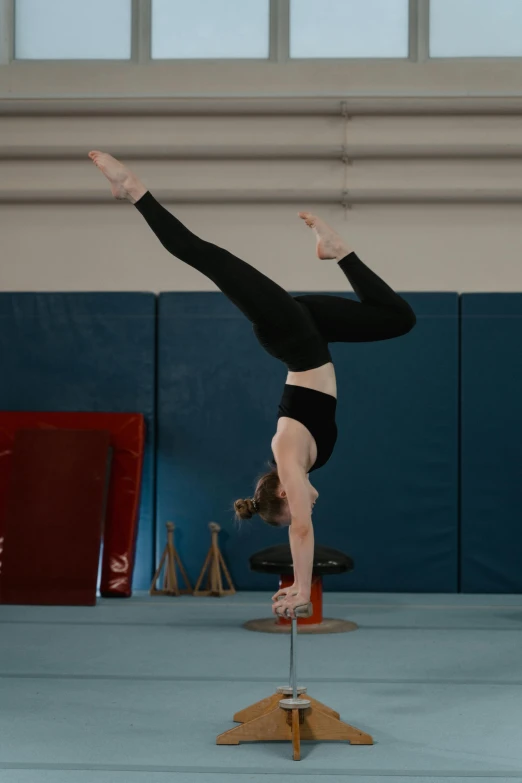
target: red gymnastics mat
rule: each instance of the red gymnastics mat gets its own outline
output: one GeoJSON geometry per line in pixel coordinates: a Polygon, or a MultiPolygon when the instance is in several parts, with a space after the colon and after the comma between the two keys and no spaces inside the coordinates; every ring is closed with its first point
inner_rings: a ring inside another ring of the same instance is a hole
{"type": "MultiPolygon", "coordinates": [[[[108,431],[112,453],[110,480],[107,496],[101,582],[100,590],[103,596],[130,597],[138,524],[140,495],[145,439],[145,422],[142,414],[124,413],[4,412],[0,412],[0,552],[4,547],[3,560],[6,555],[5,548],[8,543],[5,538],[10,486],[13,475],[13,455],[16,432],[29,429],[102,430],[108,431]]],[[[2,594],[3,580],[0,574],[0,603],[4,602],[2,594]]]]}
{"type": "Polygon", "coordinates": [[[110,467],[110,432],[102,430],[23,429],[16,431],[4,522],[4,543],[0,577],[0,595],[3,603],[13,604],[77,606],[95,605],[99,558],[105,515],[105,503],[110,467]]]}

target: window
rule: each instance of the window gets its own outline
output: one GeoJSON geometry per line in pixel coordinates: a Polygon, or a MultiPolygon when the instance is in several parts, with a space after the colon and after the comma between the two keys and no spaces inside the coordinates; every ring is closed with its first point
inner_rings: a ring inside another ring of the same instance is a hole
{"type": "Polygon", "coordinates": [[[131,58],[131,23],[132,5],[131,0],[15,0],[15,59],[111,59],[124,60],[131,58]]]}
{"type": "MultiPolygon", "coordinates": [[[[352,60],[387,60],[380,72],[385,74],[381,83],[388,84],[388,67],[394,71],[399,87],[407,82],[422,87],[411,68],[405,83],[402,61],[410,57],[423,62],[440,82],[441,90],[452,89],[444,58],[498,58],[495,69],[505,69],[502,57],[520,60],[512,66],[522,68],[522,0],[0,0],[0,67],[9,66],[12,59],[36,62],[33,72],[39,79],[43,61],[114,61],[104,67],[114,78],[117,91],[121,61],[139,65],[144,82],[153,83],[152,74],[167,73],[154,67],[148,74],[143,67],[150,60],[171,61],[173,73],[186,74],[191,85],[212,77],[214,61],[235,61],[238,74],[242,61],[250,61],[246,74],[260,70],[254,81],[258,86],[263,70],[277,81],[272,68],[266,71],[265,64],[273,57],[281,74],[289,58],[302,61],[304,69],[312,67],[315,60],[334,60],[349,73],[353,72],[352,60]],[[180,72],[176,61],[206,61],[208,66],[180,72]],[[425,63],[428,53],[432,63],[425,63]]],[[[299,69],[289,68],[289,85],[298,82],[299,69]]],[[[333,75],[337,90],[344,89],[340,70],[333,75]]],[[[228,90],[234,90],[235,76],[227,67],[228,90]]],[[[172,87],[177,93],[185,90],[176,78],[172,87]]],[[[66,82],[74,83],[72,71],[63,73],[66,82]]],[[[369,73],[361,88],[371,90],[369,73]]],[[[131,85],[134,73],[130,67],[126,78],[131,85]]],[[[516,78],[512,71],[508,75],[511,86],[516,78]]]]}
{"type": "Polygon", "coordinates": [[[409,54],[409,0],[291,0],[291,32],[290,53],[292,58],[407,58],[409,54]]]}
{"type": "Polygon", "coordinates": [[[522,57],[522,0],[430,0],[430,55],[435,58],[462,57],[522,57]]]}
{"type": "Polygon", "coordinates": [[[152,58],[157,59],[194,59],[235,58],[268,59],[269,54],[270,0],[152,0],[152,58]]]}

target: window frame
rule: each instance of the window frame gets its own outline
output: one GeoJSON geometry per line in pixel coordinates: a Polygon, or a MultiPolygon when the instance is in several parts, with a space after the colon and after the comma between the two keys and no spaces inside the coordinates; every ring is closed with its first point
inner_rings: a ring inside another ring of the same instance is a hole
{"type": "MultiPolygon", "coordinates": [[[[331,69],[337,73],[342,69],[343,83],[352,84],[363,66],[368,66],[370,72],[380,73],[379,66],[386,75],[386,86],[375,85],[390,95],[394,89],[388,81],[396,81],[398,93],[404,93],[405,74],[409,73],[415,94],[433,92],[432,86],[420,87],[415,74],[416,66],[421,64],[423,72],[436,80],[440,77],[445,86],[437,95],[451,95],[455,93],[445,87],[450,69],[459,69],[463,92],[467,91],[467,81],[475,65],[479,75],[487,66],[489,75],[495,84],[499,82],[506,68],[514,70],[514,78],[522,81],[522,57],[468,57],[448,58],[430,57],[430,0],[409,0],[409,56],[405,58],[290,58],[290,0],[270,0],[270,41],[268,58],[235,58],[151,59],[152,0],[132,0],[131,56],[128,60],[114,59],[37,60],[29,59],[15,60],[15,0],[0,0],[0,97],[17,97],[16,85],[22,82],[15,74],[22,70],[28,84],[32,81],[37,84],[35,97],[43,97],[42,75],[49,74],[49,78],[61,66],[84,76],[90,88],[86,92],[63,89],[66,96],[107,97],[107,91],[97,86],[101,78],[109,80],[114,76],[118,87],[114,97],[134,97],[133,71],[129,66],[142,66],[144,89],[148,89],[155,69],[171,74],[173,83],[179,78],[179,73],[192,64],[203,81],[218,68],[222,68],[225,76],[220,94],[227,96],[235,94],[231,72],[236,69],[258,83],[266,71],[271,71],[269,78],[274,82],[279,74],[283,82],[286,69],[307,68],[327,79],[331,69]],[[11,86],[9,73],[13,74],[14,92],[11,86]],[[128,79],[122,78],[122,72],[128,72],[128,79]]],[[[252,96],[258,93],[258,87],[245,93],[252,96]]],[[[29,97],[30,87],[24,92],[18,87],[24,97],[29,97]]],[[[44,96],[60,97],[53,91],[44,96]]],[[[194,96],[203,94],[194,90],[194,96]]]]}
{"type": "Polygon", "coordinates": [[[3,31],[2,41],[4,44],[0,53],[0,64],[14,66],[31,63],[36,66],[54,65],[62,63],[81,64],[88,66],[92,63],[145,64],[152,66],[156,64],[170,64],[174,67],[179,64],[192,63],[214,65],[218,63],[225,63],[243,65],[247,63],[268,64],[292,62],[297,64],[306,62],[337,64],[347,64],[364,62],[393,63],[418,60],[420,51],[424,60],[429,42],[429,14],[425,12],[430,0],[409,0],[409,55],[404,58],[290,58],[290,0],[270,0],[269,9],[269,54],[267,58],[152,58],[152,0],[132,0],[131,57],[125,60],[119,59],[16,59],[15,44],[15,0],[0,0],[0,16],[4,20],[0,27],[3,31]]]}

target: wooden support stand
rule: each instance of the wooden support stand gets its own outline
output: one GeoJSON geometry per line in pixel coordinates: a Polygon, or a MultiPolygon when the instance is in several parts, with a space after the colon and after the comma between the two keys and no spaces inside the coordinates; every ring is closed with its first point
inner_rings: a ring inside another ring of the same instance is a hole
{"type": "MultiPolygon", "coordinates": [[[[252,705],[236,713],[233,717],[234,722],[242,723],[246,723],[272,711],[276,707],[278,707],[281,700],[286,698],[291,695],[291,689],[280,688],[275,694],[252,705]]],[[[326,713],[339,720],[340,717],[339,713],[307,695],[306,699],[311,702],[312,707],[326,713]]],[[[299,696],[306,694],[306,688],[300,688],[299,696]]]]}
{"type": "Polygon", "coordinates": [[[324,711],[324,707],[314,700],[308,698],[303,700],[308,706],[290,709],[281,707],[281,702],[272,702],[275,706],[252,719],[219,735],[216,741],[217,745],[237,745],[241,742],[264,741],[293,741],[293,760],[300,760],[300,740],[312,740],[347,741],[355,745],[373,745],[373,740],[371,736],[341,721],[332,710],[324,711]]]}
{"type": "Polygon", "coordinates": [[[165,595],[174,596],[192,594],[193,591],[188,577],[174,544],[174,535],[175,525],[171,522],[166,522],[167,534],[167,543],[152,583],[150,590],[150,596],[156,596],[165,595]],[[176,565],[178,566],[184,581],[186,585],[185,589],[180,590],[176,570],[176,565]],[[156,585],[165,564],[165,569],[163,583],[163,589],[157,589],[156,585]]]}
{"type": "Polygon", "coordinates": [[[234,595],[236,591],[218,544],[218,534],[221,529],[219,525],[213,522],[208,525],[211,532],[211,545],[194,591],[195,596],[217,596],[234,595]],[[205,588],[201,589],[201,585],[208,570],[205,588]],[[223,586],[224,578],[228,584],[228,589],[223,586]]]}
{"type": "MultiPolygon", "coordinates": [[[[341,721],[338,713],[320,702],[306,695],[306,688],[297,685],[297,618],[292,618],[290,650],[290,685],[278,687],[275,694],[252,705],[234,715],[234,720],[242,724],[219,735],[216,741],[217,745],[236,745],[241,742],[264,741],[293,741],[293,760],[300,760],[300,740],[312,740],[347,741],[355,745],[373,745],[373,740],[371,736],[352,726],[341,721]]],[[[313,613],[312,603],[295,608],[296,617],[310,617],[313,613]]]]}

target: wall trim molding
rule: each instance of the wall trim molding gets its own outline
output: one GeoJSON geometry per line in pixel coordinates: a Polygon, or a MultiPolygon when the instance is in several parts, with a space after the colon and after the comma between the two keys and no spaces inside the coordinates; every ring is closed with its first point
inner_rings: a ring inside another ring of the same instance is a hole
{"type": "MultiPolygon", "coordinates": [[[[383,161],[402,160],[406,161],[425,160],[506,160],[522,158],[522,144],[493,143],[456,144],[454,143],[420,143],[416,145],[371,144],[329,145],[195,145],[191,146],[158,144],[122,145],[111,144],[111,155],[124,160],[157,161],[266,161],[270,160],[307,161],[336,160],[347,164],[354,160],[383,161]]],[[[0,161],[86,161],[85,144],[51,146],[43,145],[0,146],[0,161]]]]}
{"type": "Polygon", "coordinates": [[[354,116],[377,115],[386,116],[447,115],[451,116],[470,115],[522,115],[522,96],[471,96],[467,95],[443,96],[386,96],[364,97],[340,95],[327,97],[302,97],[288,96],[255,98],[246,97],[151,98],[19,99],[5,98],[0,100],[0,116],[198,116],[204,115],[221,116],[296,116],[354,116]]]}
{"type": "MultiPolygon", "coordinates": [[[[459,205],[522,204],[522,187],[518,189],[395,189],[372,189],[315,191],[289,190],[204,190],[198,191],[155,189],[155,196],[161,203],[186,205],[195,204],[337,204],[346,208],[359,205],[438,205],[454,204],[459,205]]],[[[19,192],[0,189],[0,204],[20,205],[41,204],[60,204],[79,205],[117,203],[108,192],[58,189],[43,189],[36,191],[27,190],[19,192]]]]}

